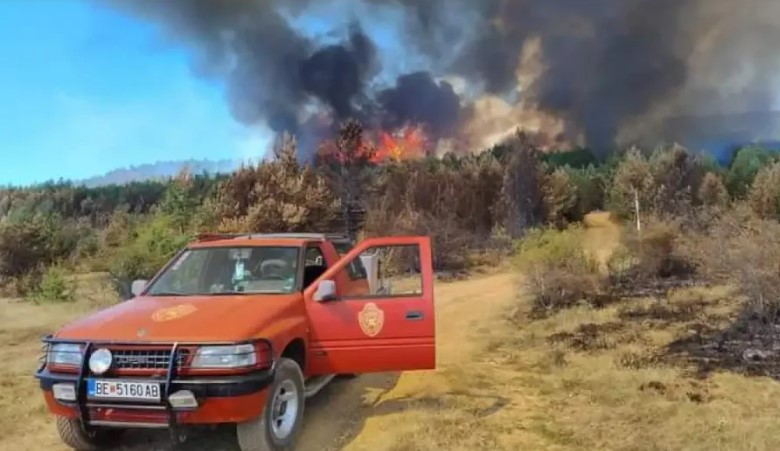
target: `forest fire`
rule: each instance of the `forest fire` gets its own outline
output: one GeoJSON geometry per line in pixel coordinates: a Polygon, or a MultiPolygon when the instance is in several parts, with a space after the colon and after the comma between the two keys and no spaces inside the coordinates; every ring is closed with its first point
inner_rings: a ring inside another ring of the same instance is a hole
{"type": "Polygon", "coordinates": [[[379,133],[379,138],[375,154],[373,156],[372,161],[376,162],[391,161],[398,161],[422,158],[425,154],[425,147],[428,141],[427,137],[421,126],[407,126],[392,134],[384,131],[379,133]]]}
{"type": "Polygon", "coordinates": [[[363,135],[357,143],[358,150],[353,153],[346,149],[340,149],[335,140],[328,140],[320,144],[319,156],[323,158],[339,162],[343,164],[355,159],[364,159],[375,164],[390,162],[397,162],[422,158],[426,156],[429,139],[422,126],[415,126],[409,125],[394,131],[380,131],[363,135]]]}

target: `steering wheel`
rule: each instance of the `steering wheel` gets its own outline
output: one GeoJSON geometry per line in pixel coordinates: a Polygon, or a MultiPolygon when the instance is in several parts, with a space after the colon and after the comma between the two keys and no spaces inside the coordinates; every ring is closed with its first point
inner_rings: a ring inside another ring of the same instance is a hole
{"type": "Polygon", "coordinates": [[[281,260],[274,259],[272,260],[267,260],[261,264],[260,269],[260,280],[285,280],[288,278],[283,275],[283,273],[288,266],[288,265],[285,261],[281,260]]]}

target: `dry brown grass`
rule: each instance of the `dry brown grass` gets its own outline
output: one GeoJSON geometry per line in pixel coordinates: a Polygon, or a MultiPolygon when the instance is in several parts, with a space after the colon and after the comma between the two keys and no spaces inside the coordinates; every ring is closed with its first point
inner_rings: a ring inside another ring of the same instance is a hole
{"type": "MultiPolygon", "coordinates": [[[[343,449],[356,450],[489,450],[546,449],[577,450],[688,450],[778,449],[780,441],[771,426],[780,419],[773,399],[780,394],[780,385],[766,378],[752,378],[720,371],[705,379],[697,379],[686,362],[667,358],[666,346],[691,334],[696,325],[703,322],[713,327],[726,327],[738,307],[727,289],[684,289],[663,300],[649,299],[627,301],[599,310],[585,307],[562,311],[544,320],[516,323],[505,318],[518,316],[511,309],[517,305],[502,299],[491,301],[491,312],[481,314],[472,309],[471,321],[476,322],[461,339],[440,345],[445,350],[468,344],[459,354],[451,351],[441,354],[441,369],[434,373],[404,373],[394,388],[374,402],[361,432],[343,449]],[[568,334],[576,338],[572,341],[554,339],[568,334]],[[492,316],[494,321],[482,323],[492,316]]],[[[460,329],[469,319],[454,320],[455,309],[465,316],[471,302],[464,301],[441,312],[447,328],[460,329]]],[[[487,285],[497,293],[510,291],[508,286],[487,285]]],[[[530,309],[530,302],[522,299],[521,308],[530,309]]],[[[483,307],[484,296],[472,299],[483,307]]]]}
{"type": "MultiPolygon", "coordinates": [[[[462,350],[441,355],[439,372],[405,374],[372,413],[362,430],[345,448],[357,450],[516,449],[609,450],[777,450],[780,442],[772,427],[780,418],[773,399],[780,393],[780,386],[774,380],[744,376],[721,369],[702,379],[691,362],[669,351],[673,344],[697,336],[701,329],[727,329],[736,318],[740,305],[731,291],[724,288],[674,290],[667,297],[627,300],[599,309],[584,306],[560,311],[542,320],[527,320],[533,302],[525,297],[503,297],[513,289],[507,285],[487,285],[484,281],[452,285],[459,290],[482,283],[489,292],[442,309],[440,330],[456,330],[457,335],[440,334],[440,348],[462,350]],[[381,406],[396,399],[412,399],[394,413],[383,413],[381,406]]],[[[588,250],[608,258],[617,236],[607,217],[590,217],[588,250]]]]}
{"type": "Polygon", "coordinates": [[[37,367],[37,359],[40,354],[41,336],[52,332],[65,323],[99,306],[115,301],[115,296],[103,277],[97,274],[79,277],[78,302],[70,304],[53,304],[37,305],[17,299],[0,299],[0,342],[3,346],[0,350],[0,361],[4,362],[0,372],[0,449],[36,449],[57,450],[62,449],[50,419],[46,412],[37,382],[32,376],[37,367]]]}

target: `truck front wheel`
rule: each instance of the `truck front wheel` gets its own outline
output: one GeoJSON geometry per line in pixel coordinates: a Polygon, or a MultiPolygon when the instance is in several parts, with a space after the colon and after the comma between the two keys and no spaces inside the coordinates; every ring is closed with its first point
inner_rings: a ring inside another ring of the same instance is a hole
{"type": "Polygon", "coordinates": [[[303,418],[304,406],[304,383],[302,371],[296,362],[290,359],[283,358],[278,361],[274,382],[269,388],[269,395],[263,412],[259,418],[237,425],[238,442],[242,451],[283,451],[292,450],[300,430],[303,418]]]}
{"type": "Polygon", "coordinates": [[[106,449],[111,449],[118,441],[122,433],[121,430],[98,429],[88,432],[84,431],[80,423],[77,419],[57,416],[56,421],[57,429],[62,441],[71,448],[78,451],[88,451],[106,449]]]}

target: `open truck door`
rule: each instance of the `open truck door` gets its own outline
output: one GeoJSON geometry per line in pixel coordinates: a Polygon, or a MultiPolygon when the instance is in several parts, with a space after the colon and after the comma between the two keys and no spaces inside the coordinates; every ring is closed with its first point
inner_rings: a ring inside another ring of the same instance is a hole
{"type": "Polygon", "coordinates": [[[436,365],[435,340],[435,320],[431,240],[427,237],[388,237],[371,239],[361,242],[306,289],[304,293],[310,329],[307,365],[312,375],[327,374],[361,373],[434,369],[436,365]],[[361,279],[366,279],[365,290],[345,289],[361,279]]]}

